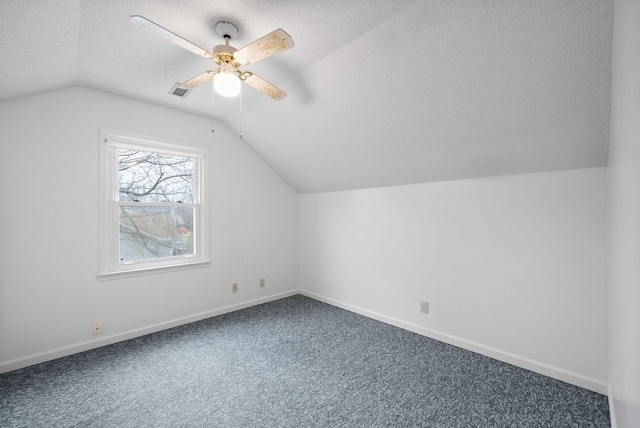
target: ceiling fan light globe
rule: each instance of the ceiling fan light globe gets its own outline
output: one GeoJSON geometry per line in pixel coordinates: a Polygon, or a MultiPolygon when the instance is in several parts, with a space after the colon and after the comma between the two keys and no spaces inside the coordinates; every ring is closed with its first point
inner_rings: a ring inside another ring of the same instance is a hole
{"type": "Polygon", "coordinates": [[[234,97],[239,95],[240,91],[241,82],[239,78],[234,73],[228,72],[220,72],[214,76],[213,81],[215,91],[220,95],[227,97],[234,97]]]}

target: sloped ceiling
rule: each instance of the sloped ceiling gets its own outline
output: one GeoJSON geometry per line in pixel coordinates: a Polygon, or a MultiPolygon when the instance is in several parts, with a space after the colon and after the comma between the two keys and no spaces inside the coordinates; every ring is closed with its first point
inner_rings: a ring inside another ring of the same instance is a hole
{"type": "Polygon", "coordinates": [[[473,0],[407,1],[358,0],[288,1],[283,0],[169,1],[145,0],[0,0],[0,44],[2,51],[0,101],[79,84],[208,116],[212,114],[211,84],[200,87],[183,99],[168,94],[171,87],[213,67],[212,63],[128,22],[130,14],[142,15],[206,49],[222,42],[212,28],[218,20],[232,20],[241,32],[231,44],[239,48],[277,28],[283,28],[295,39],[294,49],[245,67],[289,93],[287,99],[276,102],[246,86],[241,101],[216,98],[214,114],[239,134],[241,122],[244,141],[300,192],[318,192],[607,165],[613,0],[473,0]]]}

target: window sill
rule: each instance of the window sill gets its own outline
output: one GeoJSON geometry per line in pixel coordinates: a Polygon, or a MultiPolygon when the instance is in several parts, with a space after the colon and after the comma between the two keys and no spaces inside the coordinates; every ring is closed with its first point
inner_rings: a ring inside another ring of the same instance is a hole
{"type": "Polygon", "coordinates": [[[210,261],[198,261],[200,262],[186,263],[156,267],[138,268],[140,269],[113,272],[101,273],[97,275],[97,279],[101,281],[139,276],[163,273],[181,270],[206,267],[210,265],[210,261]]]}

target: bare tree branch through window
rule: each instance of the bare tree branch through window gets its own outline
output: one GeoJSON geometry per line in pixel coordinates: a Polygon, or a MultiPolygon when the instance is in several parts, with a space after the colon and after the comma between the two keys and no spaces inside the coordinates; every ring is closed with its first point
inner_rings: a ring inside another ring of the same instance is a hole
{"type": "Polygon", "coordinates": [[[194,158],[133,150],[118,149],[118,180],[120,207],[120,260],[125,261],[193,254],[194,245],[193,238],[194,208],[188,205],[193,202],[194,158]]]}

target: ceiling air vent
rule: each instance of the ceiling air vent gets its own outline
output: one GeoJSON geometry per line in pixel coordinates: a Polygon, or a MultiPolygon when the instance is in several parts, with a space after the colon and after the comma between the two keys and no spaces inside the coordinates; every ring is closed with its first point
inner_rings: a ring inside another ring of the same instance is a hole
{"type": "Polygon", "coordinates": [[[181,83],[177,82],[176,83],[173,87],[169,93],[183,98],[187,96],[191,91],[191,89],[179,88],[180,84],[181,83]]]}

